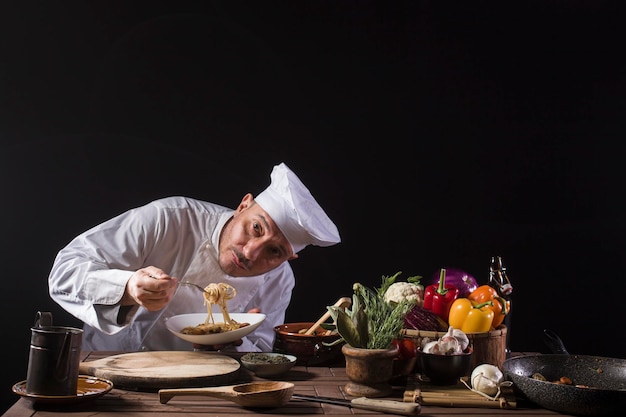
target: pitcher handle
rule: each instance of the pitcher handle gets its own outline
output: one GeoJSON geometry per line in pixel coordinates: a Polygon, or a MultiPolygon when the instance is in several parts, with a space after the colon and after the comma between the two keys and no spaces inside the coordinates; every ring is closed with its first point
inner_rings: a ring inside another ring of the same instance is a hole
{"type": "Polygon", "coordinates": [[[34,323],[34,327],[39,328],[52,326],[53,323],[52,314],[51,312],[44,312],[38,311],[36,315],[36,318],[34,323]]]}

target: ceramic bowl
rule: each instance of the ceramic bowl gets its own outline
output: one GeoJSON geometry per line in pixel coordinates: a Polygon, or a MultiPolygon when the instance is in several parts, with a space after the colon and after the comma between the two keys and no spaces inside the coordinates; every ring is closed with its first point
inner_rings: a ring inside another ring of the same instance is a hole
{"type": "Polygon", "coordinates": [[[340,363],[345,361],[341,348],[344,343],[342,342],[334,346],[328,346],[324,343],[331,343],[341,338],[337,333],[333,334],[327,335],[326,330],[319,328],[314,334],[308,335],[302,333],[314,325],[314,322],[296,322],[278,325],[274,329],[276,335],[273,350],[275,352],[293,355],[297,357],[297,364],[311,366],[320,366],[340,363]]]}
{"type": "Polygon", "coordinates": [[[241,365],[251,371],[260,377],[269,377],[282,374],[290,370],[296,364],[296,356],[278,353],[268,353],[256,352],[254,353],[247,353],[240,358],[241,365]]]}
{"type": "Polygon", "coordinates": [[[428,377],[431,382],[436,385],[453,385],[457,383],[461,377],[468,376],[471,372],[471,362],[473,351],[470,347],[464,353],[455,355],[445,355],[425,353],[420,350],[417,353],[417,365],[418,371],[428,377]]]}
{"type": "MultiPolygon", "coordinates": [[[[184,327],[195,326],[205,321],[207,317],[207,313],[192,313],[190,314],[183,314],[171,317],[166,322],[167,329],[178,337],[188,342],[203,345],[227,344],[238,340],[257,329],[265,319],[265,314],[259,313],[233,313],[229,314],[230,318],[240,323],[248,323],[248,325],[235,330],[220,333],[198,334],[199,335],[180,333],[184,327]]],[[[223,314],[219,313],[213,313],[213,318],[216,323],[224,322],[223,314]]]]}

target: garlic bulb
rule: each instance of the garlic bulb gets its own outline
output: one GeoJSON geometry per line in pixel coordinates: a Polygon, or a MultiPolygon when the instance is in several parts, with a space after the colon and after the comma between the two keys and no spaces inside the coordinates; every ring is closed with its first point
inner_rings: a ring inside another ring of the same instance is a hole
{"type": "Polygon", "coordinates": [[[453,336],[458,340],[460,347],[461,351],[465,351],[465,350],[469,345],[469,339],[465,333],[459,329],[453,329],[453,336]]]}
{"type": "Polygon", "coordinates": [[[472,372],[470,379],[471,386],[475,390],[483,393],[489,396],[493,396],[497,394],[501,383],[503,382],[503,374],[498,367],[490,364],[480,364],[472,372]]]}
{"type": "Polygon", "coordinates": [[[465,333],[458,329],[454,329],[451,325],[447,331],[438,341],[430,341],[423,344],[422,351],[426,353],[445,355],[454,355],[461,354],[467,348],[469,341],[465,333]]]}

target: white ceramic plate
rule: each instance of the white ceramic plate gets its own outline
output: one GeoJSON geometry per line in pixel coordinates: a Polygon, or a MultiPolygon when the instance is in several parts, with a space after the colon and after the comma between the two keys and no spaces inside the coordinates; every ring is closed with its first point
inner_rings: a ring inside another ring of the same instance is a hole
{"type": "MultiPolygon", "coordinates": [[[[191,326],[196,326],[204,322],[207,317],[207,313],[192,313],[174,316],[168,319],[166,323],[168,330],[180,338],[189,342],[204,345],[227,344],[238,340],[254,331],[265,319],[267,315],[260,313],[229,313],[230,318],[240,323],[249,323],[249,325],[238,329],[227,332],[199,335],[182,334],[181,331],[184,327],[191,326]]],[[[219,323],[224,321],[222,313],[213,313],[214,322],[219,323]]]]}

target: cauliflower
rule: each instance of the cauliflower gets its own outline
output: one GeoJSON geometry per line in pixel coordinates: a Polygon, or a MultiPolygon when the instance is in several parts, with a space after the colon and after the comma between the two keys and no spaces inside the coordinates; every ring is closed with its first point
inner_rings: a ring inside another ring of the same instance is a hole
{"type": "Polygon", "coordinates": [[[394,302],[398,303],[407,300],[414,301],[419,307],[423,306],[424,287],[420,284],[409,282],[393,282],[384,293],[384,300],[387,302],[394,302]]]}

